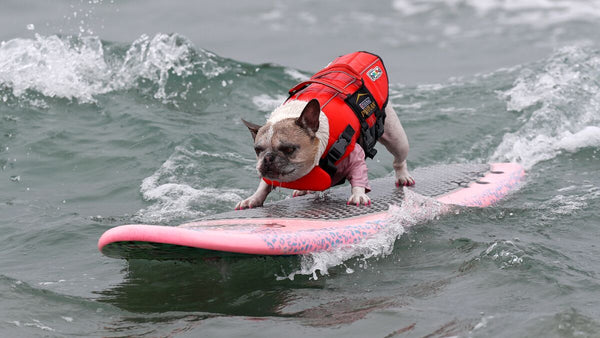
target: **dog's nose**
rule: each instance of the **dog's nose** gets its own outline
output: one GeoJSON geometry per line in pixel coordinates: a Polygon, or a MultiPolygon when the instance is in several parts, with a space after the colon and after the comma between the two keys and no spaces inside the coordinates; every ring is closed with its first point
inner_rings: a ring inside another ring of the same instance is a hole
{"type": "Polygon", "coordinates": [[[264,161],[267,163],[272,163],[275,159],[275,154],[271,152],[267,152],[264,157],[264,161]]]}

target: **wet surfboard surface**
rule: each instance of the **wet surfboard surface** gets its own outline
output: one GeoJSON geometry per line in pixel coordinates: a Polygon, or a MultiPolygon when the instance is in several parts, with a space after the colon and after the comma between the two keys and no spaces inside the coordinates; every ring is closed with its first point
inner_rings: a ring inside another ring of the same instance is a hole
{"type": "MultiPolygon", "coordinates": [[[[99,239],[98,248],[104,255],[115,258],[134,259],[156,259],[161,260],[206,257],[250,255],[298,255],[333,249],[337,247],[358,243],[386,228],[389,219],[388,214],[391,206],[402,206],[406,189],[418,194],[432,198],[445,205],[457,205],[469,207],[484,207],[494,204],[519,187],[525,175],[523,168],[517,163],[493,163],[489,164],[461,164],[439,165],[414,169],[412,174],[416,182],[415,186],[409,188],[396,188],[392,177],[371,180],[371,206],[345,205],[350,192],[349,186],[333,188],[324,194],[308,195],[265,204],[265,207],[221,213],[176,226],[133,224],[119,226],[108,230],[99,239]]],[[[432,208],[431,213],[441,213],[440,208],[432,208]]]]}

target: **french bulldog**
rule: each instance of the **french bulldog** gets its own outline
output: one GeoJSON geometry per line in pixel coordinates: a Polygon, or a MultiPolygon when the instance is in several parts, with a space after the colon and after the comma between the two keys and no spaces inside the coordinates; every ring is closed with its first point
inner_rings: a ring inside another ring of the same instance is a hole
{"type": "MultiPolygon", "coordinates": [[[[242,120],[249,130],[254,140],[254,148],[257,158],[256,168],[260,177],[281,182],[292,182],[306,175],[317,165],[327,146],[329,129],[327,116],[321,111],[318,100],[314,99],[309,101],[291,100],[276,108],[263,126],[258,125],[242,120]]],[[[378,140],[394,157],[393,164],[397,187],[414,185],[415,181],[409,173],[406,161],[409,149],[408,139],[400,121],[392,106],[388,104],[385,109],[384,132],[378,140]]],[[[370,199],[366,194],[370,189],[367,176],[367,167],[363,150],[357,142],[354,150],[337,165],[338,171],[334,177],[337,182],[346,178],[351,182],[351,193],[347,204],[358,205],[371,205],[370,199]]],[[[262,206],[267,196],[275,188],[261,179],[256,192],[236,205],[236,210],[258,207],[262,206]]],[[[293,196],[305,195],[309,191],[294,191],[293,196]]]]}

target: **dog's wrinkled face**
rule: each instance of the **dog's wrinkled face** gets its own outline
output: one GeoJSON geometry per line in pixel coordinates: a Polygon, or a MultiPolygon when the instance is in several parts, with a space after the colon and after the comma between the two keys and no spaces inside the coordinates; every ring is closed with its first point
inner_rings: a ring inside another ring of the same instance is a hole
{"type": "Polygon", "coordinates": [[[272,122],[267,122],[263,127],[243,121],[250,131],[254,139],[254,146],[258,159],[256,167],[259,175],[268,179],[283,182],[289,182],[297,180],[310,172],[314,167],[319,145],[319,141],[316,135],[319,125],[320,106],[317,100],[311,100],[306,106],[298,118],[287,118],[272,122]]]}

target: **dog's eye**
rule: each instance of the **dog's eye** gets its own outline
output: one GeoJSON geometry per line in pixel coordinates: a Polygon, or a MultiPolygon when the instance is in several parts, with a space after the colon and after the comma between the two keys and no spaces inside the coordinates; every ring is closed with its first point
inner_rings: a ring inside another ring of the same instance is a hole
{"type": "Polygon", "coordinates": [[[256,153],[256,155],[259,155],[263,150],[264,152],[264,148],[259,146],[256,146],[254,149],[256,153]]]}
{"type": "Polygon", "coordinates": [[[287,155],[290,155],[296,151],[297,147],[293,146],[283,146],[278,149],[283,153],[287,155]]]}

